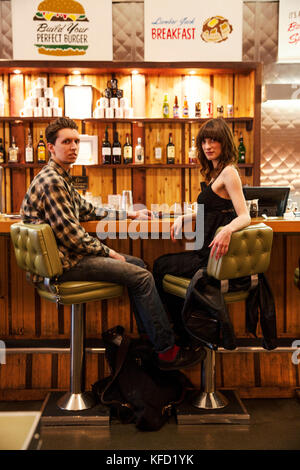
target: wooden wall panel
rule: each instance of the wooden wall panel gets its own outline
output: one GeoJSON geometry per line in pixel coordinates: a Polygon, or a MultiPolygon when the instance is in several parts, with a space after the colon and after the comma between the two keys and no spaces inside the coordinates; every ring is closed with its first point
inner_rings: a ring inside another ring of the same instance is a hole
{"type": "Polygon", "coordinates": [[[0,364],[0,389],[4,390],[7,389],[20,389],[25,388],[26,380],[26,356],[21,354],[16,354],[12,355],[7,353],[6,358],[6,364],[0,364]]]}
{"type": "Polygon", "coordinates": [[[233,74],[215,74],[213,77],[213,109],[214,117],[218,116],[217,115],[217,106],[222,104],[224,112],[224,117],[227,117],[227,104],[233,104],[233,74]]]}
{"type": "Polygon", "coordinates": [[[146,204],[150,208],[151,204],[166,204],[170,206],[177,202],[177,203],[182,201],[181,193],[182,189],[181,170],[175,169],[148,169],[147,172],[146,204]]]}
{"type": "Polygon", "coordinates": [[[182,77],[178,76],[172,76],[152,75],[146,77],[146,116],[152,118],[158,118],[163,117],[163,106],[164,94],[168,94],[170,110],[170,117],[173,117],[173,107],[176,94],[179,102],[180,110],[183,104],[182,89],[182,77]]]}
{"type": "Polygon", "coordinates": [[[235,74],[234,81],[234,117],[243,117],[247,116],[254,117],[254,95],[255,91],[254,87],[255,77],[255,72],[251,72],[250,74],[242,74],[244,73],[235,74]]]}

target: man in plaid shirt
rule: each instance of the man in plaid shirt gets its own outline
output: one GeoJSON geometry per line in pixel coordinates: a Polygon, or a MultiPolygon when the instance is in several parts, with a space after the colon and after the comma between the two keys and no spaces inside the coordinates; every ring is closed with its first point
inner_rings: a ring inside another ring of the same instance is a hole
{"type": "MultiPolygon", "coordinates": [[[[64,271],[59,281],[108,281],[126,285],[134,306],[134,310],[139,333],[146,333],[158,354],[158,363],[161,368],[166,370],[190,367],[201,361],[205,354],[202,348],[195,350],[180,348],[175,344],[174,334],[156,289],[152,274],[147,270],[143,260],[129,255],[119,253],[103,244],[99,239],[87,233],[79,222],[97,219],[94,206],[83,198],[73,186],[69,170],[76,160],[78,155],[80,139],[77,126],[73,120],[64,117],[56,120],[46,128],[47,147],[51,155],[49,162],[43,168],[33,180],[24,198],[20,212],[24,222],[37,224],[48,223],[54,231],[64,271]]],[[[148,210],[144,210],[128,213],[128,218],[148,218],[152,216],[148,210]]]]}

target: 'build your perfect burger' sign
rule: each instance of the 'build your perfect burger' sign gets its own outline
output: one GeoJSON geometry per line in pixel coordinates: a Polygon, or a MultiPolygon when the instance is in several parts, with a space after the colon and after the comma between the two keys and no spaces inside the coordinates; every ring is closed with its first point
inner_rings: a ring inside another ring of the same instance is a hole
{"type": "Polygon", "coordinates": [[[71,0],[45,0],[41,1],[29,0],[12,0],[13,51],[15,61],[16,60],[112,60],[112,0],[83,0],[79,1],[71,0]]]}

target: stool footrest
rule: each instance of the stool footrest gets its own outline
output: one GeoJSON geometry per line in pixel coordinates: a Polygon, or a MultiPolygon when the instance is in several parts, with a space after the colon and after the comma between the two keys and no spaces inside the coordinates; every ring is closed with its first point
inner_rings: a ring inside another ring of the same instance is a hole
{"type": "Polygon", "coordinates": [[[219,391],[216,391],[212,392],[202,392],[193,399],[192,405],[198,408],[210,410],[223,408],[228,405],[228,401],[226,397],[221,393],[219,391]]]}

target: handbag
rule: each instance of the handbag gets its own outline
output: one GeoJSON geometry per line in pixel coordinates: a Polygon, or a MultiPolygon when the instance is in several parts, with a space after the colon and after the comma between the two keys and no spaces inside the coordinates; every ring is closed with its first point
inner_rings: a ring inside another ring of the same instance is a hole
{"type": "Polygon", "coordinates": [[[124,423],[134,423],[140,431],[152,431],[159,430],[167,421],[170,415],[175,414],[175,406],[183,401],[187,387],[190,383],[184,374],[179,371],[163,371],[158,368],[156,356],[151,343],[147,340],[132,338],[125,334],[123,326],[119,325],[102,334],[106,349],[105,355],[111,370],[111,375],[97,382],[92,386],[92,390],[101,403],[109,407],[111,416],[124,423]]]}

